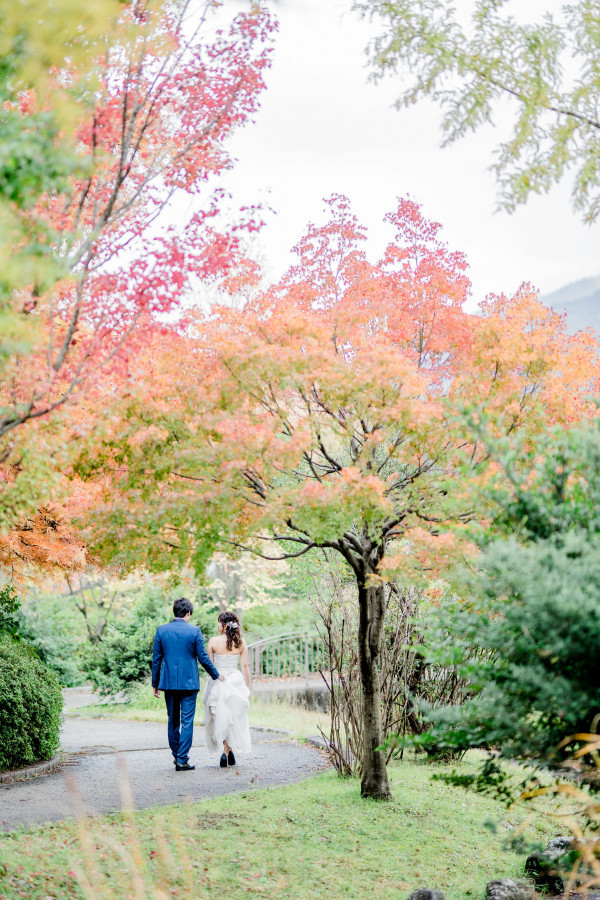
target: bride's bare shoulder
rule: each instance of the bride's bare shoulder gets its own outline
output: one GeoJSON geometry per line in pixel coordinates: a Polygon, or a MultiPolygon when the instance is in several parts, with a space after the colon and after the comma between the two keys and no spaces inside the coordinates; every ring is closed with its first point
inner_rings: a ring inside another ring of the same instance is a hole
{"type": "Polygon", "coordinates": [[[226,645],[226,641],[223,635],[218,635],[211,637],[210,642],[214,648],[218,650],[225,649],[226,645]]]}
{"type": "Polygon", "coordinates": [[[217,634],[210,637],[209,641],[209,645],[211,645],[214,647],[218,647],[222,642],[222,636],[217,634]]]}

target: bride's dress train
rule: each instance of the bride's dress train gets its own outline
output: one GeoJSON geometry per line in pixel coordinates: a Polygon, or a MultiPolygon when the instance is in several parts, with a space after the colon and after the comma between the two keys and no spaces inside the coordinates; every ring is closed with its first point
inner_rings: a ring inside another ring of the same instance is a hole
{"type": "Polygon", "coordinates": [[[248,754],[252,751],[248,716],[250,692],[238,667],[239,654],[214,654],[214,663],[220,674],[225,676],[225,682],[209,679],[203,693],[205,734],[206,746],[213,752],[223,752],[223,741],[226,741],[235,753],[248,754]]]}

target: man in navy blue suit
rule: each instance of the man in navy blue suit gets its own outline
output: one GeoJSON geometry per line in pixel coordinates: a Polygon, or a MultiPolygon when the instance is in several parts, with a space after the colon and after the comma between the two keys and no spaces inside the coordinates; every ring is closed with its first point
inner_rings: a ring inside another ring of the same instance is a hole
{"type": "Polygon", "coordinates": [[[154,642],[152,669],[152,685],[155,697],[159,697],[163,689],[168,713],[168,738],[177,771],[188,771],[196,768],[188,763],[193,736],[193,725],[199,684],[198,661],[212,678],[224,680],[211,661],[205,649],[202,634],[199,628],[189,624],[193,609],[192,603],[186,598],[176,599],[173,606],[174,621],[158,627],[154,642]]]}

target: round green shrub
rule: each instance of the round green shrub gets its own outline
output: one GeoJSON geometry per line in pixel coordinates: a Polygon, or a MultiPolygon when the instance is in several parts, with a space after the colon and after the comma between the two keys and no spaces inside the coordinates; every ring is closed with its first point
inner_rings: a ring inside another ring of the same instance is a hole
{"type": "Polygon", "coordinates": [[[38,657],[33,649],[23,642],[17,641],[8,635],[0,638],[0,770],[13,769],[51,758],[59,745],[60,720],[62,707],[62,696],[59,682],[55,674],[38,657]]]}

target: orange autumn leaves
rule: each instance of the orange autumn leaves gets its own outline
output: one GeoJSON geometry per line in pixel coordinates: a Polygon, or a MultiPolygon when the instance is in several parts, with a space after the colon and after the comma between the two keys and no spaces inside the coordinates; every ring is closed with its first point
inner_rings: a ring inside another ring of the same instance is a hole
{"type": "Polygon", "coordinates": [[[594,332],[580,332],[574,336],[567,335],[565,318],[550,310],[540,302],[534,289],[525,284],[514,297],[488,297],[481,307],[481,315],[473,318],[471,349],[472,368],[464,377],[460,386],[467,403],[483,405],[489,415],[496,410],[503,420],[511,416],[516,425],[536,410],[542,413],[548,422],[567,425],[591,414],[593,409],[592,398],[599,391],[598,340],[594,332]]]}
{"type": "Polygon", "coordinates": [[[70,525],[66,510],[56,504],[50,504],[29,517],[26,517],[18,527],[7,533],[0,533],[0,567],[13,583],[37,574],[41,575],[61,571],[75,571],[82,570],[88,560],[85,546],[70,525]]]}
{"type": "Polygon", "coordinates": [[[194,563],[219,544],[249,547],[271,558],[326,546],[360,555],[369,544],[377,547],[377,572],[389,572],[402,563],[449,561],[453,540],[442,536],[447,524],[473,512],[460,507],[464,486],[456,473],[467,462],[477,463],[480,454],[460,413],[468,407],[489,418],[498,433],[530,428],[532,435],[548,421],[567,424],[594,412],[589,395],[598,390],[595,338],[589,334],[567,336],[562,319],[541,305],[534,291],[524,286],[514,298],[488,298],[478,315],[465,312],[469,289],[464,256],[450,251],[440,239],[438,224],[426,221],[416,203],[402,199],[389,219],[396,233],[381,259],[370,263],[364,250],[365,230],[352,214],[344,197],[329,200],[330,220],[322,227],[311,226],[296,248],[298,262],[279,282],[239,308],[225,305],[187,320],[186,327],[151,341],[136,360],[137,376],[127,384],[127,398],[116,405],[114,426],[105,439],[105,449],[119,465],[98,468],[110,473],[111,487],[93,519],[97,529],[115,528],[120,495],[127,513],[136,558],[152,562],[151,539],[168,548],[163,558],[194,563]],[[159,375],[148,384],[143,377],[149,368],[159,375]]]}

